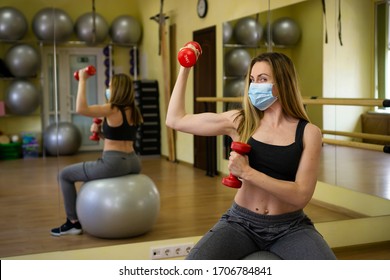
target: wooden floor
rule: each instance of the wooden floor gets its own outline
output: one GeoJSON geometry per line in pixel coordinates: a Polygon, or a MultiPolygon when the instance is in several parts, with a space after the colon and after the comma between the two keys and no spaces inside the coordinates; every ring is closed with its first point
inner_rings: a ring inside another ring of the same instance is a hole
{"type": "MultiPolygon", "coordinates": [[[[24,159],[0,161],[0,258],[22,255],[55,251],[78,249],[131,243],[202,235],[213,225],[232,203],[235,190],[221,185],[221,177],[211,177],[205,176],[205,171],[194,168],[188,164],[168,162],[165,158],[157,156],[142,157],[143,168],[142,172],[150,177],[156,184],[160,192],[161,206],[159,217],[152,231],[144,235],[132,238],[116,240],[98,239],[86,233],[79,236],[53,237],[49,234],[50,228],[61,225],[65,220],[62,199],[56,178],[60,169],[68,164],[85,160],[95,160],[101,153],[80,153],[74,156],[51,157],[32,159],[24,159]]],[[[310,203],[305,211],[315,223],[353,218],[353,215],[338,212],[310,203]]],[[[373,259],[390,259],[390,244],[382,244],[381,248],[388,248],[385,254],[374,252],[370,254],[365,253],[362,257],[350,252],[342,256],[348,259],[364,258],[373,259]]],[[[321,178],[332,177],[322,168],[321,178]]],[[[387,181],[386,190],[381,191],[386,197],[389,192],[387,181]]],[[[324,156],[324,164],[330,164],[330,159],[324,156]]],[[[378,192],[378,187],[374,186],[375,192],[378,192]]],[[[346,252],[339,250],[340,255],[346,252]]]]}
{"type": "Polygon", "coordinates": [[[319,176],[319,180],[330,184],[344,187],[359,192],[384,198],[390,200],[390,154],[381,152],[356,148],[328,145],[323,145],[322,162],[319,176]]]}

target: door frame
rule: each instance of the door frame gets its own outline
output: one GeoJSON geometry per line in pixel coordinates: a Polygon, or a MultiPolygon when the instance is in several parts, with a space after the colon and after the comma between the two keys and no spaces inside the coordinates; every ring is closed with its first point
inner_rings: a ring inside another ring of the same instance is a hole
{"type": "MultiPolygon", "coordinates": [[[[196,97],[216,97],[216,26],[212,26],[199,30],[193,32],[193,40],[198,42],[202,47],[202,55],[199,59],[194,68],[194,97],[193,101],[194,107],[194,113],[211,112],[216,112],[216,103],[200,103],[196,101],[196,97]]],[[[206,175],[212,177],[218,175],[217,168],[217,160],[216,137],[210,137],[194,136],[194,167],[206,170],[206,175]]]]}
{"type": "MultiPolygon", "coordinates": [[[[42,48],[42,93],[43,97],[42,120],[43,131],[51,124],[50,117],[58,115],[58,122],[72,122],[72,114],[76,113],[71,111],[69,102],[72,102],[71,97],[68,93],[71,91],[72,79],[74,79],[73,75],[70,71],[69,57],[72,55],[89,55],[96,56],[96,75],[98,83],[97,87],[98,91],[96,96],[99,104],[103,104],[105,101],[104,97],[105,87],[104,83],[105,79],[104,70],[104,56],[101,48],[95,47],[84,47],[80,48],[74,47],[60,47],[54,48],[50,46],[42,48]],[[57,77],[57,79],[53,78],[54,88],[56,84],[58,90],[54,89],[53,98],[57,99],[59,106],[53,111],[49,110],[50,81],[50,77],[57,77]],[[49,75],[49,64],[54,58],[53,53],[56,53],[56,58],[51,65],[54,65],[52,76],[49,75]]],[[[103,141],[97,141],[95,145],[81,146],[79,151],[88,151],[101,150],[103,141]]]]}

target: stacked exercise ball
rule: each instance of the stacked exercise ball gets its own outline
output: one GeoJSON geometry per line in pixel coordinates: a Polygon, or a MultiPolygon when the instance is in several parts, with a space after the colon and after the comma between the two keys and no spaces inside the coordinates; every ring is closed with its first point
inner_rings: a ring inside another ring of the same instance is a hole
{"type": "Polygon", "coordinates": [[[272,39],[274,43],[274,44],[278,45],[289,46],[293,46],[298,43],[299,40],[301,35],[301,31],[299,25],[292,19],[287,17],[283,17],[278,19],[273,22],[271,27],[272,33],[272,39]]]}
{"type": "Polygon", "coordinates": [[[38,89],[30,82],[26,80],[20,79],[15,79],[6,90],[5,95],[5,99],[4,101],[8,111],[12,114],[21,115],[27,115],[33,113],[38,107],[40,103],[40,95],[38,89]]]}
{"type": "Polygon", "coordinates": [[[28,23],[26,17],[18,10],[12,7],[0,7],[0,40],[19,40],[23,38],[27,32],[28,28],[28,23]]]}
{"type": "Polygon", "coordinates": [[[233,28],[231,23],[229,22],[224,22],[223,25],[223,43],[225,44],[229,43],[232,37],[233,33],[233,28]]]}
{"type": "MultiPolygon", "coordinates": [[[[32,23],[32,30],[36,38],[41,41],[50,42],[64,42],[70,39],[74,32],[80,41],[90,44],[100,43],[104,42],[109,35],[114,43],[125,45],[135,45],[139,43],[142,33],[142,29],[140,24],[137,19],[129,15],[122,15],[115,18],[110,26],[103,16],[98,13],[87,12],[79,16],[74,24],[69,15],[62,9],[47,7],[40,10],[33,16],[32,23]]],[[[0,40],[5,40],[14,41],[22,39],[28,31],[28,23],[26,17],[18,10],[12,7],[0,7],[0,40]]]]}
{"type": "Polygon", "coordinates": [[[40,68],[40,56],[37,50],[33,47],[27,44],[16,44],[7,51],[5,55],[5,63],[8,69],[14,77],[19,77],[23,77],[22,78],[35,76],[40,68]]]}
{"type": "Polygon", "coordinates": [[[249,53],[246,49],[240,48],[236,48],[229,51],[225,54],[224,66],[225,70],[225,75],[228,76],[245,76],[247,73],[248,68],[250,64],[251,58],[250,54],[249,53]]]}
{"type": "Polygon", "coordinates": [[[33,31],[36,36],[39,40],[52,42],[54,40],[58,42],[65,41],[69,39],[73,33],[73,22],[70,16],[66,12],[61,9],[55,8],[43,8],[34,15],[33,22],[33,31]]]}
{"type": "Polygon", "coordinates": [[[234,36],[237,42],[244,45],[255,46],[259,43],[262,37],[263,33],[263,29],[259,22],[254,18],[250,17],[246,17],[239,20],[236,24],[234,28],[234,36]]]}
{"type": "Polygon", "coordinates": [[[72,155],[76,153],[79,149],[81,145],[82,138],[81,133],[77,126],[72,123],[68,122],[61,122],[57,124],[55,123],[50,125],[45,129],[44,134],[44,146],[48,154],[53,156],[60,155],[72,155]]]}
{"type": "Polygon", "coordinates": [[[97,13],[85,13],[78,18],[75,25],[75,29],[78,39],[87,43],[91,44],[100,43],[106,40],[109,32],[109,26],[107,22],[104,17],[97,13]]]}
{"type": "Polygon", "coordinates": [[[227,44],[231,43],[233,45],[226,45],[226,51],[224,61],[225,76],[229,76],[236,77],[245,76],[250,63],[251,57],[249,51],[254,48],[260,48],[260,41],[268,41],[268,33],[266,29],[270,28],[271,32],[270,37],[275,45],[286,47],[291,47],[298,43],[301,36],[301,32],[299,26],[296,21],[288,17],[282,17],[275,20],[271,25],[264,29],[263,27],[256,17],[245,17],[234,22],[223,22],[223,43],[227,44]]]}
{"type": "MultiPolygon", "coordinates": [[[[225,81],[224,88],[224,97],[240,97],[244,95],[245,86],[246,82],[245,78],[231,78],[233,79],[228,79],[225,81]]],[[[241,102],[230,102],[226,104],[226,109],[228,110],[233,109],[237,109],[241,108],[241,102]]]]}
{"type": "Polygon", "coordinates": [[[136,44],[140,41],[142,33],[141,27],[138,21],[134,17],[127,15],[123,15],[114,19],[111,26],[110,33],[113,42],[120,44],[136,44]]]}
{"type": "Polygon", "coordinates": [[[244,95],[245,86],[246,80],[245,82],[245,78],[239,78],[235,79],[230,79],[225,82],[224,92],[224,96],[227,97],[239,97],[244,95]]]}

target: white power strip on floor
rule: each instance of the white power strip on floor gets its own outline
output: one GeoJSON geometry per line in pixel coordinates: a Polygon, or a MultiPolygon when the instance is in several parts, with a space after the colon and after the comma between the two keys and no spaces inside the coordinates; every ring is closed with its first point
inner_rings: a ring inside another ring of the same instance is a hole
{"type": "Polygon", "coordinates": [[[157,259],[166,259],[171,258],[182,257],[188,255],[194,244],[192,243],[184,243],[182,244],[178,244],[167,246],[156,247],[152,247],[150,253],[150,259],[154,260],[157,259]]]}

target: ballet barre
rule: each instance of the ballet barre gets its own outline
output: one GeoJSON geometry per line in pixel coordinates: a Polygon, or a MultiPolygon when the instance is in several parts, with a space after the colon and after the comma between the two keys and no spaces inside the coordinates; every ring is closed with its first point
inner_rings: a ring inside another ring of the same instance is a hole
{"type": "MultiPolygon", "coordinates": [[[[390,107],[390,99],[381,99],[359,98],[330,98],[316,97],[304,97],[302,98],[304,105],[331,105],[354,106],[369,106],[390,107]]],[[[350,141],[327,138],[323,137],[323,143],[365,149],[377,151],[382,151],[386,153],[390,153],[390,145],[382,145],[366,143],[355,141],[350,141]]],[[[375,140],[389,142],[390,144],[390,136],[386,135],[377,134],[361,133],[326,130],[322,130],[323,134],[335,135],[363,139],[375,140]]],[[[242,102],[242,97],[197,97],[195,101],[204,103],[213,102],[230,102],[237,103],[242,102]]]]}
{"type": "MultiPolygon", "coordinates": [[[[380,99],[358,98],[334,98],[312,97],[303,97],[303,103],[306,105],[334,105],[357,106],[369,106],[390,107],[390,99],[380,99]]],[[[242,102],[242,97],[197,97],[196,100],[198,102],[232,102],[236,103],[238,102],[242,102]]]]}

